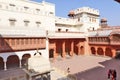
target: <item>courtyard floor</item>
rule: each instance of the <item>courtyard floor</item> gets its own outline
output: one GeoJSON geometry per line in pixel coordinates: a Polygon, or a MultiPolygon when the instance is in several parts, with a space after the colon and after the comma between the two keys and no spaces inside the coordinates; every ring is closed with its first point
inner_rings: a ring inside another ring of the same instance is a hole
{"type": "MultiPolygon", "coordinates": [[[[107,74],[109,69],[115,69],[117,72],[117,80],[120,80],[120,75],[119,77],[120,71],[120,60],[117,60],[109,57],[97,56],[92,55],[90,56],[78,56],[74,55],[76,56],[70,57],[69,56],[63,59],[61,58],[57,58],[53,63],[52,61],[51,66],[56,68],[58,70],[55,72],[59,72],[57,71],[61,72],[61,74],[66,73],[67,73],[67,68],[69,67],[70,69],[70,73],[68,74],[72,74],[76,76],[77,78],[77,80],[108,80],[107,78],[107,74]]],[[[55,75],[57,75],[57,73],[52,74],[55,75]]],[[[60,79],[55,79],[57,80],[61,79],[59,78],[60,79]]],[[[56,76],[51,76],[54,77],[56,76]]],[[[60,75],[60,73],[58,74],[60,75]]],[[[61,76],[62,78],[62,75],[61,76]]]]}

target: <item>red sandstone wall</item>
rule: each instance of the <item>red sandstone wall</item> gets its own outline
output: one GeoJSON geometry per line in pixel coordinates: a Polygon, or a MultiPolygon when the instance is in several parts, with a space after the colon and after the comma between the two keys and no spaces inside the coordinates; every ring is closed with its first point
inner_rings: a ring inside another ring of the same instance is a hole
{"type": "Polygon", "coordinates": [[[46,42],[45,38],[0,38],[0,52],[5,52],[16,51],[29,50],[33,50],[39,48],[45,48],[46,46],[46,42]]]}

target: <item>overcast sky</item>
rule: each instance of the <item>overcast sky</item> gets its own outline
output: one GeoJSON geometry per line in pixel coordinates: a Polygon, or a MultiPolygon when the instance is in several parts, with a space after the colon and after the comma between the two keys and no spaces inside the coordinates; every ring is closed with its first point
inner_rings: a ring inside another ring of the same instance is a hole
{"type": "MultiPolygon", "coordinates": [[[[120,4],[116,2],[113,0],[46,0],[44,1],[49,2],[55,4],[56,16],[63,17],[69,17],[67,16],[69,11],[77,8],[84,7],[88,7],[92,8],[97,9],[100,11],[100,19],[102,18],[106,18],[108,21],[108,25],[113,26],[120,26],[120,4]]],[[[44,0],[32,0],[37,2],[41,2],[44,0]]]]}

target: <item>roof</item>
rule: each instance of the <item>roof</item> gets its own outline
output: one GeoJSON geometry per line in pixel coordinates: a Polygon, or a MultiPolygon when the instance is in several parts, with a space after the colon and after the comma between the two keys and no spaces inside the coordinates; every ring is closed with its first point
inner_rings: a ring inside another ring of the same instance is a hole
{"type": "Polygon", "coordinates": [[[53,39],[57,39],[70,38],[85,38],[85,33],[77,32],[56,32],[54,33],[49,33],[48,38],[53,39]]]}
{"type": "Polygon", "coordinates": [[[103,37],[110,36],[116,34],[120,34],[120,27],[111,27],[113,28],[99,30],[89,32],[89,35],[87,36],[92,37],[97,37],[95,36],[99,37],[101,37],[105,36],[103,37]]]}
{"type": "Polygon", "coordinates": [[[46,37],[46,32],[43,30],[39,31],[41,30],[8,30],[10,29],[6,30],[2,30],[1,28],[0,33],[0,37],[17,37],[15,38],[20,37],[46,37]]]}
{"type": "Polygon", "coordinates": [[[95,31],[89,32],[89,35],[87,36],[92,37],[97,37],[95,36],[100,37],[104,37],[109,36],[112,31],[113,30],[102,30],[100,31],[95,31]]]}

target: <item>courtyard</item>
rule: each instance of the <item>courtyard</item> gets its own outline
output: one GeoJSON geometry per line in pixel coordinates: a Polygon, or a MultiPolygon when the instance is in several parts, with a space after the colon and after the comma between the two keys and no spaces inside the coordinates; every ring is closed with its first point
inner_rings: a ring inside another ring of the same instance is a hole
{"type": "Polygon", "coordinates": [[[88,56],[82,55],[84,56],[78,56],[76,55],[72,57],[67,56],[67,57],[63,59],[59,57],[60,58],[56,58],[58,59],[50,64],[52,65],[50,66],[55,67],[56,71],[56,73],[52,72],[52,74],[55,74],[53,75],[52,76],[52,80],[58,80],[62,80],[62,76],[63,74],[63,78],[64,78],[67,72],[67,69],[69,66],[70,70],[69,74],[72,74],[76,76],[77,80],[107,80],[107,74],[109,69],[115,69],[117,72],[117,80],[120,79],[120,75],[119,77],[120,71],[120,60],[115,59],[108,57],[98,56],[90,55],[92,56],[88,56]],[[57,71],[59,76],[55,79],[55,75],[56,75],[57,75],[57,71]],[[54,76],[54,79],[53,78],[54,76]]]}

